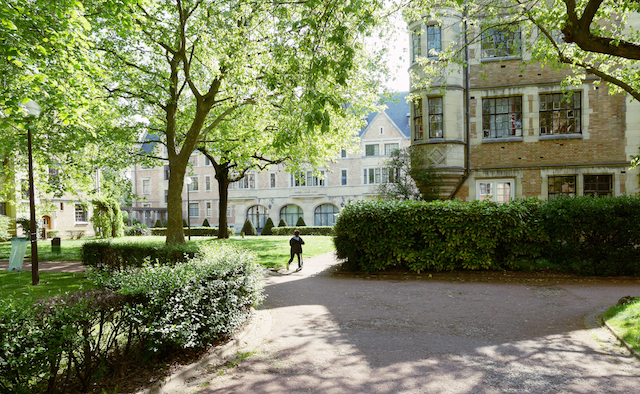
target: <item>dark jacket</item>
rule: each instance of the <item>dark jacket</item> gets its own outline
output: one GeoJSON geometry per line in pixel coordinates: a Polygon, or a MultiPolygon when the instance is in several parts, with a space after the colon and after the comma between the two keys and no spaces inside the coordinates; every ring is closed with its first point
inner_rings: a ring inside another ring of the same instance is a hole
{"type": "Polygon", "coordinates": [[[294,236],[290,240],[291,252],[294,253],[302,253],[302,247],[305,243],[301,237],[300,238],[299,236],[297,241],[294,236]]]}

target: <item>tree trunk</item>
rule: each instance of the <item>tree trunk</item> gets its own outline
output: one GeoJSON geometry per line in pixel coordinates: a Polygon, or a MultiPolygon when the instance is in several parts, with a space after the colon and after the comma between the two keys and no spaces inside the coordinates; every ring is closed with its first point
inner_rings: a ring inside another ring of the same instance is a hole
{"type": "MultiPolygon", "coordinates": [[[[166,244],[185,244],[182,210],[182,197],[181,197],[186,169],[186,164],[179,163],[178,157],[174,157],[173,162],[170,162],[170,170],[168,194],[167,209],[168,217],[166,239],[166,244]]],[[[188,215],[188,206],[187,213],[188,215]]]]}
{"type": "Polygon", "coordinates": [[[229,238],[228,230],[227,215],[226,215],[228,204],[229,171],[228,166],[214,164],[215,170],[216,172],[215,177],[218,183],[219,199],[219,227],[218,238],[221,239],[229,238]]]}

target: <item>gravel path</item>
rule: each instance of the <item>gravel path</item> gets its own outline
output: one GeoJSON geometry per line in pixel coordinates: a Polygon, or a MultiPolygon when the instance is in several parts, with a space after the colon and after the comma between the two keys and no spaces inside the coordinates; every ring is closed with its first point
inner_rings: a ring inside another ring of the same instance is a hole
{"type": "Polygon", "coordinates": [[[638,393],[640,389],[640,362],[619,346],[611,334],[597,324],[596,314],[626,295],[640,295],[640,280],[580,280],[566,281],[551,279],[500,281],[474,281],[434,276],[415,279],[336,275],[331,265],[336,264],[331,253],[306,260],[303,271],[289,275],[274,275],[267,278],[265,309],[258,312],[258,328],[246,347],[246,360],[206,368],[186,385],[170,391],[174,393],[317,393],[321,394],[374,393],[638,393]]]}

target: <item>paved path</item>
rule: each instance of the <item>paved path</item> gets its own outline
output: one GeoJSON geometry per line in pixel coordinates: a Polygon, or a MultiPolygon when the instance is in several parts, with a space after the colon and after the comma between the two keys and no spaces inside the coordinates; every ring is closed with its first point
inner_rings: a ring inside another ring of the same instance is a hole
{"type": "MultiPolygon", "coordinates": [[[[73,261],[39,261],[38,266],[38,271],[63,272],[84,272],[87,267],[83,266],[81,261],[73,261]]],[[[22,269],[22,271],[31,271],[31,263],[30,258],[25,258],[22,269]]],[[[8,259],[0,259],[0,270],[7,270],[9,265],[8,259]]]]}
{"type": "Polygon", "coordinates": [[[328,254],[308,259],[302,272],[267,278],[265,310],[261,311],[261,327],[247,350],[255,349],[249,358],[234,365],[211,368],[172,393],[317,393],[321,394],[376,393],[640,393],[640,362],[623,350],[606,330],[596,327],[595,314],[626,295],[640,295],[640,280],[616,281],[609,280],[558,282],[549,280],[532,283],[473,282],[429,279],[379,279],[374,276],[342,277],[331,274],[332,256],[328,254]]]}

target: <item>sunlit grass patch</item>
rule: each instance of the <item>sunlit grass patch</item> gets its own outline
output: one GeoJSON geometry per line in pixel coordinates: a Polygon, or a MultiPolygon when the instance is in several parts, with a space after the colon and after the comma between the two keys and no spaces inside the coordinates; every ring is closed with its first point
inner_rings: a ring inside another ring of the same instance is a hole
{"type": "Polygon", "coordinates": [[[4,271],[0,271],[0,298],[25,298],[33,300],[40,298],[84,290],[94,288],[91,282],[87,280],[84,273],[45,272],[43,271],[39,272],[40,280],[40,284],[36,286],[32,286],[32,279],[30,271],[25,271],[20,273],[4,271]]]}
{"type": "Polygon", "coordinates": [[[618,334],[622,338],[631,346],[633,347],[636,352],[640,352],[640,300],[623,305],[617,305],[608,309],[603,316],[604,319],[618,334]]]}

